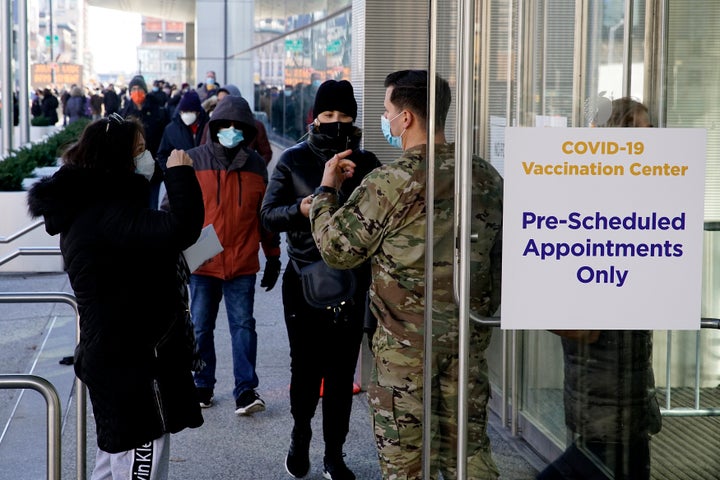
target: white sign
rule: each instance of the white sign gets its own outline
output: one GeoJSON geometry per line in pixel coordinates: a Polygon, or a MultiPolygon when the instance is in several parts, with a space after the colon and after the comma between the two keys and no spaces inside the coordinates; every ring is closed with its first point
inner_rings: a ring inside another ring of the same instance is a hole
{"type": "Polygon", "coordinates": [[[706,131],[702,129],[604,128],[530,128],[508,127],[505,135],[503,267],[501,328],[506,329],[602,329],[691,330],[700,328],[706,131]]]}

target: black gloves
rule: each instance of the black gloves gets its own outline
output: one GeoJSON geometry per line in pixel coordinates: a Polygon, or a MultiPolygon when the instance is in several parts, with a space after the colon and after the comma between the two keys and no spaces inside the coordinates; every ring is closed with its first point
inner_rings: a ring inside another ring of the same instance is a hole
{"type": "Polygon", "coordinates": [[[279,276],[281,268],[281,264],[280,260],[278,256],[268,257],[266,261],[265,268],[263,276],[261,280],[260,287],[265,287],[265,291],[270,291],[275,285],[279,276]]]}

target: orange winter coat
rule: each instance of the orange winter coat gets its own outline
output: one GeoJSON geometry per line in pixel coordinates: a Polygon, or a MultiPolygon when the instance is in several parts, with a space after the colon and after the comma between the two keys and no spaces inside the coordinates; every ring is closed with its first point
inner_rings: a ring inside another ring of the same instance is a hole
{"type": "Polygon", "coordinates": [[[254,118],[248,104],[243,98],[229,96],[220,101],[209,123],[210,141],[187,152],[193,160],[196,175],[201,186],[205,210],[204,226],[210,224],[214,226],[224,250],[194,272],[194,274],[206,275],[228,280],[243,275],[256,274],[260,269],[258,252],[261,246],[266,257],[280,256],[279,236],[262,228],[260,220],[260,208],[268,181],[268,174],[264,159],[246,146],[255,136],[254,118]],[[245,138],[238,147],[229,150],[217,142],[217,124],[224,120],[231,120],[241,125],[245,138]]]}

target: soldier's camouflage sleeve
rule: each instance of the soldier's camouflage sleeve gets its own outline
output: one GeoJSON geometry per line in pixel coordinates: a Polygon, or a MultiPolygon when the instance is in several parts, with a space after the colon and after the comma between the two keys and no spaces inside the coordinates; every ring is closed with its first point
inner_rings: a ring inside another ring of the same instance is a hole
{"type": "MultiPolygon", "coordinates": [[[[401,235],[397,231],[404,227],[406,223],[420,217],[424,206],[424,197],[419,193],[424,192],[424,185],[416,181],[413,166],[402,162],[378,167],[367,175],[341,208],[337,205],[337,196],[330,194],[319,194],[313,201],[310,211],[311,227],[315,241],[325,261],[330,265],[336,268],[346,269],[356,267],[374,254],[383,255],[393,255],[393,249],[403,249],[407,247],[424,247],[424,223],[424,219],[418,230],[401,235]],[[422,205],[417,202],[418,197],[423,201],[422,205]]],[[[407,252],[402,252],[402,259],[407,258],[407,252]]]]}
{"type": "Polygon", "coordinates": [[[425,274],[424,270],[426,217],[425,206],[425,186],[426,172],[424,148],[407,149],[400,158],[392,163],[378,167],[367,175],[341,208],[337,204],[337,198],[331,194],[321,194],[314,198],[310,211],[310,221],[314,239],[325,261],[335,268],[353,268],[371,257],[372,283],[370,290],[371,308],[380,325],[389,330],[398,341],[408,345],[422,345],[422,332],[424,309],[425,274]]]}

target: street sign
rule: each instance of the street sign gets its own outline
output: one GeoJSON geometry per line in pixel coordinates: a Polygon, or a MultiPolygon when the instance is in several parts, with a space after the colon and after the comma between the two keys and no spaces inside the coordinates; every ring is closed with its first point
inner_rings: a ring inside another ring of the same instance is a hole
{"type": "MultiPolygon", "coordinates": [[[[54,35],[53,38],[53,43],[56,45],[60,44],[59,43],[59,37],[58,35],[54,35]]],[[[45,44],[46,46],[50,46],[50,35],[46,35],[45,38],[45,44]]]]}
{"type": "Polygon", "coordinates": [[[287,51],[294,52],[302,52],[303,50],[303,39],[286,39],[285,42],[285,47],[287,51]]]}

